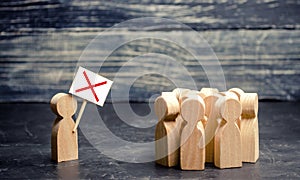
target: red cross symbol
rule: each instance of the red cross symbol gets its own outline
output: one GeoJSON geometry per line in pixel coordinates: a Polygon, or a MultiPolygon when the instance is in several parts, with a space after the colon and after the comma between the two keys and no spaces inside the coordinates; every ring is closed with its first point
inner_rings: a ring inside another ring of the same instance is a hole
{"type": "Polygon", "coordinates": [[[107,81],[105,81],[92,85],[85,71],[83,71],[84,76],[88,84],[88,85],[89,86],[78,89],[75,91],[76,93],[82,91],[89,89],[91,89],[92,92],[97,102],[99,101],[99,100],[96,93],[94,89],[94,87],[97,87],[103,85],[107,83],[107,81]]]}

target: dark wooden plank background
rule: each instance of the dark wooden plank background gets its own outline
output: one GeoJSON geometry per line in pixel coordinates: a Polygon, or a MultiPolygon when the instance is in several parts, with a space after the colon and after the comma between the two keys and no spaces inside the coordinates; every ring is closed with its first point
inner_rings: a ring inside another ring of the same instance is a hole
{"type": "MultiPolygon", "coordinates": [[[[78,60],[83,50],[96,35],[117,23],[134,18],[151,16],[169,18],[185,24],[198,31],[210,44],[221,62],[228,88],[238,86],[247,91],[259,92],[260,99],[283,100],[291,101],[300,100],[300,20],[299,16],[300,0],[224,0],[220,1],[210,0],[196,2],[192,1],[147,1],[100,1],[90,0],[86,1],[72,0],[1,0],[0,5],[0,102],[48,102],[54,93],[68,90],[74,74],[78,60]]],[[[109,78],[113,78],[117,70],[127,61],[140,53],[171,49],[172,55],[182,61],[197,82],[198,89],[208,85],[206,77],[200,66],[196,66],[192,57],[181,51],[177,51],[175,46],[161,41],[136,41],[124,46],[110,56],[102,67],[101,73],[109,78]]],[[[158,76],[144,76],[137,80],[131,90],[130,97],[132,101],[145,101],[155,93],[173,88],[173,84],[158,76]]],[[[170,29],[162,29],[156,27],[143,29],[138,33],[169,33],[170,29]]],[[[128,30],[114,33],[119,36],[129,36],[136,32],[128,30]]],[[[132,71],[123,75],[124,81],[130,76],[134,76],[136,72],[132,71]]],[[[180,37],[181,30],[171,31],[175,37],[180,37]]],[[[93,67],[97,62],[91,60],[86,67],[93,67]]],[[[193,32],[184,31],[187,36],[193,32]]]]}

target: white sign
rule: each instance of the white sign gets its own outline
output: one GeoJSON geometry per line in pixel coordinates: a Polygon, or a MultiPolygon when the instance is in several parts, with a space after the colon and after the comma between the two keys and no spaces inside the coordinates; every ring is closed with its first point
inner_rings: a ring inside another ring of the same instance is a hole
{"type": "Polygon", "coordinates": [[[98,105],[103,106],[110,89],[112,85],[113,81],[110,80],[95,73],[84,68],[80,66],[76,74],[69,91],[72,94],[87,100],[98,105]]]}

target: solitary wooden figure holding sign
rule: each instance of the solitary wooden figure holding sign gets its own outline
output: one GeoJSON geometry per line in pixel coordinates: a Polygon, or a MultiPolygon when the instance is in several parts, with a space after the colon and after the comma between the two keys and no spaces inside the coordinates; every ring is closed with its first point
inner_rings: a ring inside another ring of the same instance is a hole
{"type": "Polygon", "coordinates": [[[77,102],[71,95],[63,93],[57,93],[51,100],[51,109],[57,116],[54,123],[52,128],[51,145],[52,160],[59,162],[65,161],[74,160],[78,159],[78,143],[77,130],[73,131],[75,124],[72,117],[75,113],[77,109],[77,102]]]}
{"type": "Polygon", "coordinates": [[[51,147],[52,159],[58,162],[73,160],[78,159],[78,152],[77,129],[88,100],[89,101],[98,105],[103,106],[105,100],[112,85],[113,81],[112,81],[82,67],[79,67],[75,77],[70,88],[69,93],[75,95],[84,99],[83,101],[75,123],[72,118],[75,113],[77,109],[77,102],[71,95],[63,93],[59,93],[54,96],[51,100],[51,109],[57,116],[52,129],[51,143],[51,147]]]}

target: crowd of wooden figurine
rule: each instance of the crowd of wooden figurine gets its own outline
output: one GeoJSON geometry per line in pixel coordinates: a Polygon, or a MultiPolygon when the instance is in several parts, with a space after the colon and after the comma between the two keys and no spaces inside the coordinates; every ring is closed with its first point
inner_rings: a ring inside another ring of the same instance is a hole
{"type": "Polygon", "coordinates": [[[165,166],[170,167],[179,165],[182,170],[205,170],[205,163],[212,163],[219,168],[227,168],[242,167],[242,162],[246,162],[255,163],[259,156],[259,135],[257,113],[258,115],[258,97],[257,93],[246,93],[242,90],[238,88],[234,88],[230,89],[226,92],[220,92],[216,89],[212,88],[203,88],[199,91],[177,88],[170,92],[164,92],[155,100],[155,112],[159,120],[156,127],[155,134],[155,140],[156,163],[165,166]]]}

